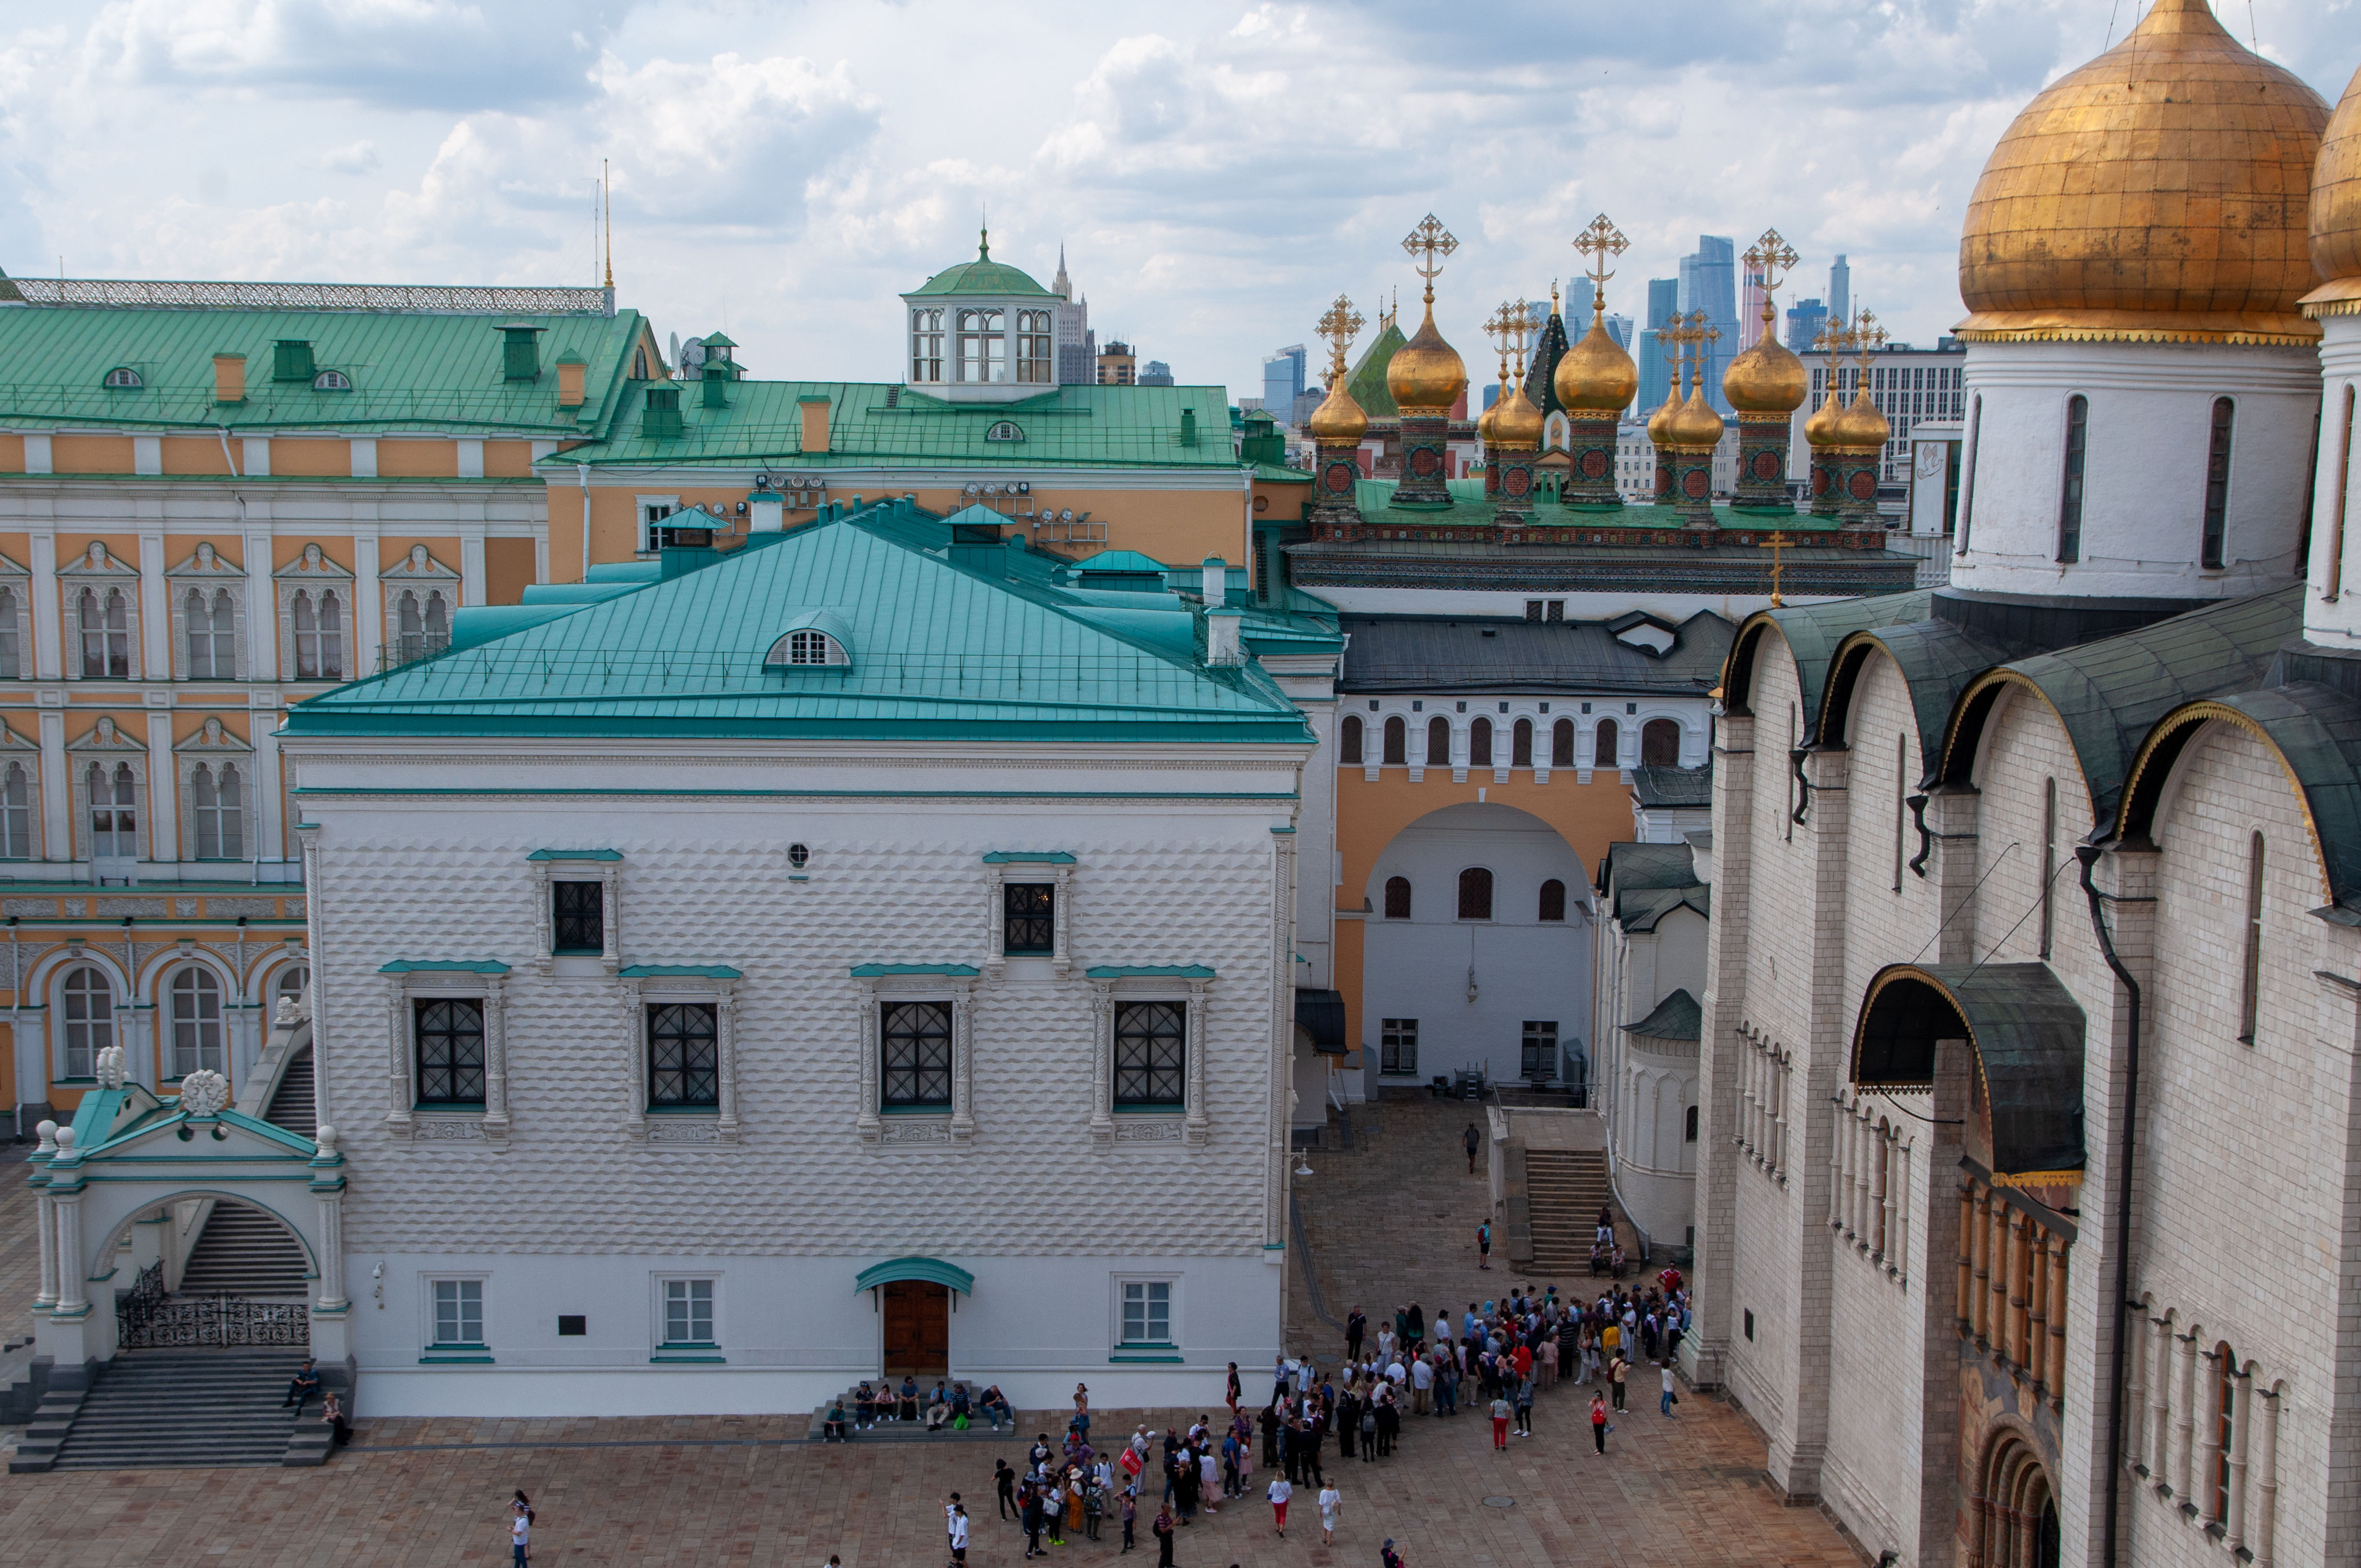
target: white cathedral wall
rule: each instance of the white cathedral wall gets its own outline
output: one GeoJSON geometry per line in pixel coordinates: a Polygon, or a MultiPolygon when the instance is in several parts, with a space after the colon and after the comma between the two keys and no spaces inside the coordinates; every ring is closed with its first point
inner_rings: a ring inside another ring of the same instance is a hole
{"type": "MultiPolygon", "coordinates": [[[[1923,1404],[1897,1394],[1923,1387],[1930,1351],[1952,1352],[1926,1343],[1925,1292],[1951,1285],[1949,1260],[1938,1279],[1925,1255],[1930,1192],[1939,1190],[1947,1202],[1953,1173],[1933,1171],[1927,1157],[1928,1095],[1868,1096],[1870,1125],[1886,1122],[1916,1157],[1906,1157],[1909,1250],[1899,1279],[1861,1245],[1821,1225],[1817,1232],[1836,1252],[1830,1273],[1831,1356],[1822,1497],[1872,1551],[1895,1546],[1907,1564],[1918,1562],[1917,1520],[1927,1479],[1923,1404]]],[[[1856,1098],[1849,1084],[1852,1029],[1871,980],[1884,965],[1927,957],[1941,917],[1937,883],[1906,869],[1917,841],[1905,801],[1922,775],[1917,734],[1907,686],[1890,657],[1872,651],[1855,687],[1848,729],[1850,802],[1842,1009],[1831,1035],[1836,1079],[1849,1105],[1856,1098]]],[[[1824,1102],[1806,1107],[1807,1115],[1828,1118],[1834,1109],[1824,1102]]],[[[1947,1489],[1950,1477],[1938,1474],[1932,1485],[1947,1489]]]]}
{"type": "MultiPolygon", "coordinates": [[[[1279,1341],[1283,1254],[1268,1248],[1275,1174],[1272,1038],[1287,977],[1274,977],[1274,826],[1287,822],[1287,800],[1027,800],[984,765],[961,777],[954,760],[913,759],[923,777],[873,762],[852,777],[763,759],[710,759],[718,779],[680,757],[603,762],[577,798],[311,797],[321,857],[313,894],[327,1094],[351,1167],[344,1212],[356,1346],[378,1414],[809,1409],[876,1365],[878,1322],[851,1283],[861,1266],[907,1254],[943,1256],[979,1276],[952,1324],[953,1369],[1003,1386],[1019,1405],[1056,1403],[1082,1377],[1107,1404],[1170,1403],[1235,1361],[1267,1360],[1279,1341]],[[1011,960],[1005,984],[975,983],[973,1147],[860,1145],[861,997],[849,968],[864,962],[982,962],[988,934],[984,851],[1055,849],[1076,854],[1067,926],[1074,972],[1060,982],[1046,959],[1011,960]],[[620,942],[624,961],[735,966],[741,1146],[651,1146],[625,1135],[636,1024],[606,978],[534,972],[533,848],[599,846],[623,852],[620,942]],[[391,1104],[387,960],[463,957],[503,960],[511,1137],[508,1147],[400,1142],[386,1119],[391,1104]],[[1080,971],[1093,964],[1204,964],[1218,970],[1204,1007],[1210,1144],[1091,1141],[1093,988],[1080,971]],[[653,1277],[719,1269],[727,1368],[650,1366],[653,1277]],[[420,1367],[423,1281],[438,1273],[484,1275],[494,1366],[420,1367]],[[1111,1364],[1116,1279],[1138,1273],[1173,1280],[1180,1365],[1111,1364]],[[674,791],[700,784],[785,795],[717,802],[676,795],[622,801],[605,792],[642,784],[674,791]],[[849,792],[972,787],[993,800],[861,799],[849,792]],[[789,882],[785,844],[811,845],[808,882],[789,882]],[[556,1338],[559,1312],[588,1315],[589,1340],[556,1338]],[[823,785],[847,795],[805,800],[791,792],[823,785]],[[1183,1190],[1189,1223],[1168,1223],[1183,1190]]],[[[1060,767],[1036,758],[1025,791],[1202,788],[1217,794],[1290,794],[1292,761],[1232,757],[1227,766],[1060,767]]],[[[302,763],[306,785],[372,784],[383,770],[311,757],[302,763]]],[[[495,782],[460,766],[410,763],[403,785],[456,787],[495,782]]]]}
{"type": "Polygon", "coordinates": [[[2323,337],[2320,351],[2324,385],[2318,461],[2312,500],[2313,550],[2310,573],[2312,591],[2306,598],[2306,638],[2332,646],[2350,648],[2361,643],[2361,463],[2356,463],[2353,448],[2361,437],[2361,415],[2356,409],[2356,392],[2361,390],[2361,313],[2323,318],[2323,337]],[[2334,598],[2326,596],[2331,556],[2341,554],[2341,573],[2334,598]]]}
{"type": "Polygon", "coordinates": [[[1698,1146],[1687,1138],[1687,1110],[1697,1103],[1698,1062],[1696,1049],[1622,1034],[1620,1025],[1643,1018],[1674,990],[1684,989],[1701,999],[1705,987],[1708,920],[1685,907],[1660,916],[1653,930],[1624,936],[1619,927],[1610,927],[1602,945],[1622,949],[1611,1016],[1601,1019],[1601,1029],[1612,1029],[1615,1070],[1614,1096],[1609,1104],[1617,1163],[1618,1190],[1635,1221],[1659,1244],[1686,1245],[1694,1221],[1694,1186],[1698,1146]]]}
{"type": "Polygon", "coordinates": [[[2298,554],[2321,380],[2321,356],[2310,348],[2214,345],[2014,343],[1971,345],[1963,377],[1971,408],[1979,397],[1965,552],[1952,562],[1952,587],[1981,591],[2203,598],[2231,598],[2282,587],[2301,565],[2298,554]],[[2213,403],[2224,395],[2235,404],[2223,569],[2199,566],[2213,403]],[[2062,566],[2057,557],[2069,399],[2079,393],[2089,400],[2080,563],[2062,566]]]}
{"type": "MultiPolygon", "coordinates": [[[[2349,999],[2325,997],[2315,970],[2355,976],[2356,940],[2308,913],[2329,901],[2301,804],[2275,755],[2245,731],[2214,723],[2192,741],[2176,769],[2154,829],[2161,851],[2153,1029],[2143,1070],[2148,1119],[2136,1182],[2141,1233],[2129,1289],[2208,1351],[2225,1341],[2241,1364],[2255,1363],[2254,1388],[2286,1385],[2279,1427],[2276,1562],[2331,1562],[2351,1552],[2350,1455],[2331,1457],[2342,1312],[2323,1310],[2346,1294],[2346,1158],[2353,1099],[2349,999]],[[2255,831],[2265,835],[2264,934],[2254,1043],[2239,1041],[2249,843],[2255,831]],[[2346,1036],[2337,1040],[2329,1014],[2341,1000],[2346,1036]]],[[[2141,1563],[2201,1564],[2220,1561],[2223,1549],[2168,1500],[2129,1477],[2132,1553],[2141,1563]]],[[[2250,1548],[2258,1483],[2251,1447],[2246,1513],[2250,1548]]],[[[2205,1362],[2199,1361],[2199,1432],[2204,1428],[2205,1362]]],[[[2191,1462],[2201,1506],[2211,1500],[2199,1461],[2191,1462]]]]}
{"type": "MultiPolygon", "coordinates": [[[[1787,820],[1792,786],[1786,752],[1800,733],[1800,689],[1794,660],[1784,639],[1767,630],[1758,659],[1753,713],[1756,773],[1752,811],[1753,889],[1744,974],[1716,976],[1717,992],[1744,997],[1739,1011],[1745,1023],[1799,1057],[1786,1107],[1794,1148],[1784,1182],[1743,1157],[1738,1160],[1730,1202],[1728,1387],[1778,1450],[1795,1418],[1798,1310],[1825,1310],[1825,1301],[1800,1299],[1801,1243],[1806,1187],[1801,1120],[1819,1109],[1809,1104],[1801,1068],[1810,1043],[1809,1003],[1816,876],[1809,834],[1787,820]]],[[[1728,1138],[1735,1128],[1708,1128],[1705,1135],[1728,1138]]],[[[1734,1054],[1741,1058],[1752,1050],[1741,1043],[1734,1054]]]]}

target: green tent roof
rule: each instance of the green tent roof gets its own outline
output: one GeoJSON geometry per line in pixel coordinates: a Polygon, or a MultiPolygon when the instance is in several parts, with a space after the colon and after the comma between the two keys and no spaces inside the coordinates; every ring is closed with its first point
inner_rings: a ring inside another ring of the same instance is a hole
{"type": "Polygon", "coordinates": [[[601,431],[629,383],[630,356],[644,330],[639,313],[540,314],[36,306],[0,312],[0,422],[23,426],[62,425],[153,429],[332,429],[345,433],[427,429],[572,440],[601,431]],[[308,342],[316,370],[340,369],[351,381],[350,390],[316,390],[311,380],[274,380],[274,345],[284,339],[308,342]],[[536,327],[540,374],[530,380],[505,378],[502,327],[536,327]],[[246,356],[246,397],[242,404],[216,404],[213,359],[217,353],[246,356]],[[569,354],[586,362],[587,403],[579,410],[558,407],[555,364],[569,354]],[[141,387],[105,389],[102,378],[118,366],[137,371],[141,387]]]}
{"type": "Polygon", "coordinates": [[[410,735],[785,736],[809,738],[1310,743],[1303,717],[1258,665],[1208,667],[1200,662],[1202,635],[1194,611],[1172,595],[1123,595],[1139,607],[1111,608],[1053,583],[1061,561],[1016,544],[955,545],[946,521],[898,501],[781,535],[767,535],[701,569],[332,691],[295,707],[286,724],[289,736],[410,735]],[[818,610],[841,632],[849,664],[802,667],[766,662],[781,633],[818,610]]]}
{"type": "Polygon", "coordinates": [[[988,241],[980,245],[977,260],[957,264],[933,276],[911,293],[912,297],[959,294],[995,294],[1058,298],[1020,269],[990,260],[988,241]]]}
{"type": "Polygon", "coordinates": [[[1370,420],[1398,420],[1400,412],[1387,385],[1386,372],[1396,351],[1406,345],[1407,340],[1395,321],[1389,321],[1356,363],[1347,382],[1347,390],[1370,420]]]}
{"type": "Polygon", "coordinates": [[[1013,403],[950,403],[892,384],[741,380],[729,384],[727,407],[708,408],[696,394],[680,397],[681,435],[663,438],[642,433],[643,396],[629,400],[606,440],[568,450],[545,461],[561,469],[576,465],[744,466],[769,463],[807,470],[948,460],[969,466],[1114,465],[1236,470],[1240,463],[1226,434],[1224,388],[1065,385],[1013,403]],[[828,451],[803,452],[801,401],[824,397],[830,405],[828,451]],[[1014,423],[1021,440],[990,438],[991,431],[1014,423]],[[1193,414],[1193,444],[1183,444],[1190,433],[1183,414],[1193,414]]]}

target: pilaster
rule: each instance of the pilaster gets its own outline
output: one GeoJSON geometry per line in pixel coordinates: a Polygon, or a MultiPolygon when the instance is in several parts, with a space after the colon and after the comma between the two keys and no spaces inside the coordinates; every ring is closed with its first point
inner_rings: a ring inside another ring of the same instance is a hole
{"type": "Polygon", "coordinates": [[[1740,1163],[1738,1086],[1743,1060],[1751,1049],[1739,1036],[1744,1011],[1751,921],[1752,795],[1755,785],[1755,720],[1751,715],[1727,714],[1716,718],[1713,772],[1714,873],[1700,1057],[1700,1127],[1695,1194],[1697,1222],[1696,1329],[1683,1348],[1693,1350],[1690,1379],[1700,1389],[1721,1387],[1735,1310],[1731,1278],[1736,1180],[1740,1163]]]}

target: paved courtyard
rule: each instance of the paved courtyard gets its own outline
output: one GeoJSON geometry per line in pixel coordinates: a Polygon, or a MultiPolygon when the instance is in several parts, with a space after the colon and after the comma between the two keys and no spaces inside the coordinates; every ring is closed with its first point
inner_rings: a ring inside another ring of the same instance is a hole
{"type": "MultiPolygon", "coordinates": [[[[504,1498],[522,1486],[541,1510],[534,1559],[554,1568],[744,1563],[819,1568],[834,1552],[849,1568],[942,1563],[941,1499],[961,1489],[978,1521],[972,1564],[1021,1563],[1022,1534],[993,1519],[991,1461],[1021,1444],[810,1446],[804,1418],[363,1421],[357,1444],[324,1469],[74,1473],[0,1479],[0,1562],[88,1568],[168,1563],[433,1567],[507,1562],[504,1498]]],[[[1861,1559],[1817,1511],[1780,1507],[1759,1478],[1763,1450],[1742,1418],[1717,1402],[1690,1397],[1669,1422],[1642,1389],[1599,1459],[1591,1453],[1579,1390],[1544,1393],[1533,1436],[1496,1455],[1480,1418],[1411,1418],[1394,1459],[1331,1464],[1346,1497],[1335,1547],[1323,1548],[1310,1498],[1299,1497],[1285,1541],[1275,1539],[1267,1505],[1235,1504],[1181,1531],[1176,1561],[1184,1568],[1375,1563],[1390,1535],[1412,1568],[1471,1568],[1486,1564],[1858,1564],[1861,1559]]],[[[1428,1309],[1497,1295],[1513,1277],[1503,1260],[1478,1273],[1470,1237],[1485,1206],[1483,1178],[1465,1176],[1460,1107],[1416,1103],[1379,1107],[1368,1147],[1312,1156],[1315,1174],[1298,1189],[1327,1308],[1336,1319],[1356,1299],[1374,1316],[1415,1299],[1428,1309]]],[[[13,1168],[0,1165],[0,1280],[28,1295],[29,1204],[13,1168]]],[[[1291,1343],[1333,1360],[1342,1340],[1317,1319],[1300,1271],[1292,1276],[1291,1343]]],[[[1119,1526],[1097,1544],[1076,1539],[1052,1555],[1066,1562],[1115,1561],[1119,1526]]],[[[1127,1431],[1134,1413],[1107,1411],[1101,1423],[1127,1431]]],[[[1219,1385],[1209,1377],[1204,1409],[1219,1409],[1219,1385]]],[[[0,1304],[0,1321],[24,1316],[13,1299],[0,1304]]],[[[1193,1411],[1153,1413],[1159,1427],[1193,1411]]]]}

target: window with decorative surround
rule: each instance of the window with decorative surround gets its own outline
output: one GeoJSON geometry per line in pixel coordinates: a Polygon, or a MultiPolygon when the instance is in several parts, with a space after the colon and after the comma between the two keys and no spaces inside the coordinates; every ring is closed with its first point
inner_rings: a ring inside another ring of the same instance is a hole
{"type": "Polygon", "coordinates": [[[1205,1089],[1205,1016],[1213,971],[1201,966],[1126,969],[1112,966],[1089,971],[1097,993],[1094,1004],[1097,1036],[1092,1131],[1094,1142],[1104,1147],[1116,1142],[1172,1140],[1202,1144],[1210,1134],[1205,1089]]]}
{"type": "Polygon", "coordinates": [[[536,916],[534,967],[544,975],[556,971],[555,959],[595,959],[609,975],[620,969],[620,885],[624,861],[620,851],[605,849],[542,849],[526,856],[533,876],[536,916]]]}
{"type": "Polygon", "coordinates": [[[983,856],[991,939],[983,970],[994,980],[1004,974],[1008,959],[1048,959],[1053,975],[1062,980],[1070,970],[1069,901],[1075,857],[1063,851],[994,851],[983,856]]]}
{"type": "Polygon", "coordinates": [[[862,988],[862,1086],[856,1134],[864,1146],[970,1144],[974,1133],[972,1068],[972,984],[978,971],[970,966],[874,964],[856,967],[851,973],[862,988]]]}
{"type": "Polygon", "coordinates": [[[166,573],[170,614],[173,675],[177,679],[229,681],[247,678],[245,574],[222,558],[211,542],[203,542],[190,556],[166,573]]]}
{"type": "Polygon", "coordinates": [[[735,984],[743,976],[734,968],[706,965],[634,965],[619,970],[628,1025],[631,1091],[627,1133],[633,1141],[661,1146],[731,1148],[739,1146],[741,1134],[735,1027],[735,984]]]}
{"type": "Polygon", "coordinates": [[[461,1141],[504,1145],[511,1133],[503,1005],[507,967],[493,960],[401,960],[382,966],[388,987],[392,1108],[386,1120],[398,1140],[414,1143],[461,1141]]]}
{"type": "Polygon", "coordinates": [[[2151,1292],[2136,1298],[2127,1329],[2135,1336],[2125,1363],[2125,1466],[2146,1484],[2139,1489],[2222,1546],[2232,1562],[2273,1562],[2280,1477],[2276,1459],[2290,1380],[2269,1374],[2184,1310],[2159,1303],[2151,1292]]]}

